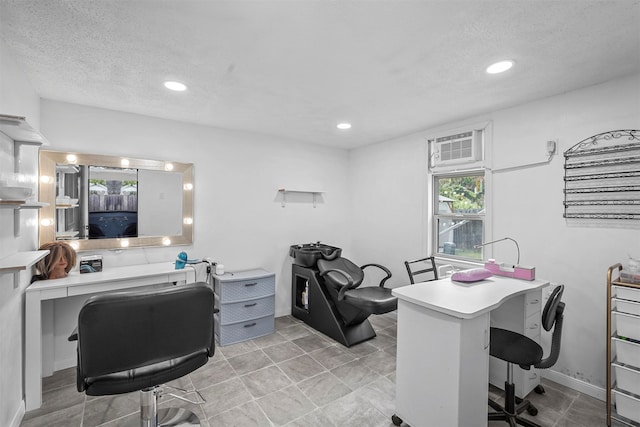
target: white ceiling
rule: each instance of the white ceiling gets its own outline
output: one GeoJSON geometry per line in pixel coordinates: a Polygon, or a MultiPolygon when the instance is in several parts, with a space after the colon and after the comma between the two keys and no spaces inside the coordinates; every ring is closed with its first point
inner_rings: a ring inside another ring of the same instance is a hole
{"type": "Polygon", "coordinates": [[[116,0],[0,0],[0,34],[39,95],[44,98],[226,128],[244,130],[307,142],[351,148],[398,137],[424,129],[640,72],[640,1],[543,0],[401,1],[298,0],[294,1],[116,0]],[[494,61],[506,58],[515,60],[516,66],[502,75],[488,75],[483,70],[494,61]],[[161,84],[166,79],[180,80],[190,87],[185,93],[168,92],[161,84]],[[334,126],[342,120],[354,123],[351,131],[339,131],[334,126]]]}

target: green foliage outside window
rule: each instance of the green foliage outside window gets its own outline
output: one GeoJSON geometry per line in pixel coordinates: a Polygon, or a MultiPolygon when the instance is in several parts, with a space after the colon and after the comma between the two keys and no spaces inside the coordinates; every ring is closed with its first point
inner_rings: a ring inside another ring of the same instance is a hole
{"type": "Polygon", "coordinates": [[[467,175],[467,176],[440,178],[438,184],[440,195],[453,200],[453,212],[478,212],[484,209],[484,176],[467,175]]]}

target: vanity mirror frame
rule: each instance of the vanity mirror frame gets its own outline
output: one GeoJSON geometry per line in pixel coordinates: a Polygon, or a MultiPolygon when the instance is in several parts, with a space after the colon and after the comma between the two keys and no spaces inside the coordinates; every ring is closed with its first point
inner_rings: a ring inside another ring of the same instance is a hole
{"type": "Polygon", "coordinates": [[[139,247],[157,247],[193,244],[193,164],[168,161],[141,159],[122,156],[99,155],[45,150],[39,150],[39,201],[49,204],[39,210],[39,245],[56,240],[56,165],[83,165],[176,172],[182,174],[182,230],[180,235],[131,237],[98,239],[84,239],[62,240],[69,243],[78,251],[83,251],[103,249],[109,250],[139,247]]]}

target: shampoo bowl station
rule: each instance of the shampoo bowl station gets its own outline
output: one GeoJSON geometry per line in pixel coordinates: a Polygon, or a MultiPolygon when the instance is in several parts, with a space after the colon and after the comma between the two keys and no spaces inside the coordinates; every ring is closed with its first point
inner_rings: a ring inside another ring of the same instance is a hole
{"type": "Polygon", "coordinates": [[[380,264],[367,264],[360,267],[349,260],[341,257],[341,249],[319,243],[290,246],[290,256],[294,258],[292,277],[292,315],[310,326],[348,347],[375,337],[375,331],[367,319],[372,314],[383,314],[397,309],[397,298],[391,295],[391,289],[385,288],[384,284],[391,276],[390,271],[380,264]],[[365,269],[372,267],[382,270],[386,275],[377,286],[361,286],[365,277],[365,269]]]}

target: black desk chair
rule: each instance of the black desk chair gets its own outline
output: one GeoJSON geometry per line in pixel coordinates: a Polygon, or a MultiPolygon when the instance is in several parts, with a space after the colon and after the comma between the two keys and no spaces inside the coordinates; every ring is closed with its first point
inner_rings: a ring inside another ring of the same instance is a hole
{"type": "Polygon", "coordinates": [[[516,402],[515,389],[513,382],[513,364],[517,364],[522,368],[527,370],[533,367],[546,370],[555,364],[560,352],[564,305],[561,301],[564,285],[560,285],[553,290],[544,308],[542,316],[542,325],[547,332],[554,328],[550,353],[547,358],[543,360],[543,349],[538,343],[523,335],[511,331],[498,328],[490,328],[490,355],[498,358],[507,362],[507,379],[505,383],[505,407],[489,399],[489,404],[496,412],[491,412],[487,415],[489,420],[504,420],[514,427],[518,424],[529,427],[541,427],[535,423],[519,416],[525,409],[532,415],[537,415],[537,410],[528,399],[523,400],[519,403],[516,402]]]}
{"type": "MultiPolygon", "coordinates": [[[[92,396],[111,395],[140,391],[141,408],[139,425],[146,427],[177,425],[184,426],[200,426],[198,416],[187,410],[174,408],[157,410],[157,399],[161,391],[158,385],[184,376],[204,365],[214,353],[214,298],[212,289],[205,283],[194,284],[157,289],[119,292],[94,296],[85,302],[78,316],[77,332],[68,337],[70,341],[77,340],[77,390],[92,396]]],[[[184,400],[190,401],[179,396],[171,395],[184,400]]]]}
{"type": "Polygon", "coordinates": [[[438,275],[435,262],[435,258],[433,256],[411,261],[405,261],[404,263],[410,279],[410,283],[412,284],[416,283],[415,278],[416,276],[428,273],[432,274],[428,278],[420,279],[419,282],[438,280],[438,275]]]}

